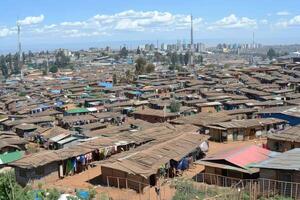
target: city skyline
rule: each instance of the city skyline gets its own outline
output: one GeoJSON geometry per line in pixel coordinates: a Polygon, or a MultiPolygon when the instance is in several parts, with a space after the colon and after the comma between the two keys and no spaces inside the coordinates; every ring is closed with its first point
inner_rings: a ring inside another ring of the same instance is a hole
{"type": "Polygon", "coordinates": [[[123,43],[128,45],[137,46],[138,42],[142,43],[159,41],[164,42],[180,40],[189,40],[190,24],[190,14],[194,15],[194,35],[195,41],[211,44],[216,44],[220,42],[243,43],[252,43],[252,33],[255,32],[255,38],[258,43],[269,44],[285,44],[298,43],[300,37],[298,33],[300,29],[300,13],[297,9],[300,3],[292,0],[277,2],[269,0],[247,2],[218,0],[208,1],[199,1],[191,0],[188,4],[181,1],[163,1],[159,0],[140,2],[133,0],[122,2],[113,0],[108,2],[101,2],[93,0],[85,1],[79,0],[71,1],[67,0],[62,2],[46,0],[39,2],[31,0],[21,2],[14,0],[3,0],[0,5],[4,9],[0,14],[0,42],[2,47],[1,51],[13,51],[17,46],[17,22],[21,23],[21,37],[24,50],[39,48],[49,49],[62,47],[71,48],[82,48],[105,45],[118,46],[123,43]]]}

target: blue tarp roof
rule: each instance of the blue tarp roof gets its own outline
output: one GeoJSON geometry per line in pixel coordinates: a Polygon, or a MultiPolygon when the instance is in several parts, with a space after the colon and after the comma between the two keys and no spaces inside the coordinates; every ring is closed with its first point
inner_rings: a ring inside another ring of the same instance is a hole
{"type": "Polygon", "coordinates": [[[98,84],[100,87],[111,88],[113,87],[113,83],[107,82],[99,82],[98,84]]]}

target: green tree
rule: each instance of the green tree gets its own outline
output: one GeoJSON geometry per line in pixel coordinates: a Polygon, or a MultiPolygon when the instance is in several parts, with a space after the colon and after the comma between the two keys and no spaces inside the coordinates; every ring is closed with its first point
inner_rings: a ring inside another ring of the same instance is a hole
{"type": "Polygon", "coordinates": [[[14,174],[11,172],[7,172],[9,173],[5,173],[1,174],[0,179],[0,200],[30,200],[34,199],[33,193],[29,190],[31,189],[27,187],[23,188],[19,185],[17,183],[14,174]]]}
{"type": "Polygon", "coordinates": [[[49,70],[49,72],[53,73],[57,73],[58,71],[58,67],[56,65],[52,65],[49,70]]]}
{"type": "Polygon", "coordinates": [[[176,67],[173,65],[169,65],[169,70],[173,71],[173,69],[174,71],[176,67]]]}
{"type": "Polygon", "coordinates": [[[48,73],[48,66],[47,61],[43,61],[42,66],[43,71],[43,75],[47,75],[48,73]]]}
{"type": "Polygon", "coordinates": [[[215,67],[215,65],[213,64],[209,64],[205,66],[207,67],[205,68],[211,69],[215,67]]]}
{"type": "Polygon", "coordinates": [[[230,66],[231,65],[227,63],[225,64],[224,65],[224,69],[228,69],[230,66]]]}
{"type": "Polygon", "coordinates": [[[25,52],[22,52],[22,63],[25,63],[26,59],[26,55],[25,52]]]}
{"type": "Polygon", "coordinates": [[[14,74],[19,74],[20,72],[20,68],[19,55],[17,52],[13,57],[14,68],[13,71],[14,74]]]}
{"type": "Polygon", "coordinates": [[[126,70],[125,75],[125,77],[123,77],[121,82],[126,83],[131,83],[133,79],[133,76],[130,70],[126,70]]]}
{"type": "Polygon", "coordinates": [[[75,56],[77,60],[80,59],[80,52],[76,51],[78,52],[75,52],[75,56]]]}
{"type": "Polygon", "coordinates": [[[161,62],[162,58],[162,54],[156,51],[155,53],[154,51],[154,57],[156,62],[161,62]]]}
{"type": "Polygon", "coordinates": [[[14,70],[13,69],[13,62],[11,53],[9,53],[6,57],[6,62],[8,63],[8,67],[10,71],[10,74],[12,74],[14,70]]]}
{"type": "Polygon", "coordinates": [[[8,76],[8,68],[6,62],[6,60],[4,56],[0,56],[0,65],[2,74],[6,79],[8,76]]]}
{"type": "Polygon", "coordinates": [[[182,53],[179,55],[179,61],[181,65],[185,65],[184,56],[182,53]]]}
{"type": "Polygon", "coordinates": [[[51,188],[53,189],[49,189],[46,191],[47,195],[44,195],[46,196],[42,198],[45,200],[55,200],[59,199],[60,195],[61,197],[61,192],[60,192],[55,188],[51,188]]]}
{"type": "Polygon", "coordinates": [[[190,56],[189,52],[186,52],[184,56],[184,65],[188,65],[189,59],[189,54],[190,56]]]}
{"type": "Polygon", "coordinates": [[[120,52],[120,57],[125,58],[128,56],[128,49],[127,51],[126,47],[123,47],[120,52]]]}
{"type": "Polygon", "coordinates": [[[3,55],[1,56],[0,57],[0,64],[2,75],[6,78],[7,78],[9,74],[8,73],[8,67],[7,66],[5,57],[3,55]]]}
{"type": "Polygon", "coordinates": [[[172,52],[174,53],[171,53],[171,58],[170,56],[171,61],[171,65],[176,66],[178,63],[179,58],[178,60],[178,54],[176,52],[172,52]]]}
{"type": "Polygon", "coordinates": [[[117,76],[114,72],[113,77],[113,83],[114,85],[117,84],[117,76]]]}
{"type": "Polygon", "coordinates": [[[204,56],[200,55],[198,57],[198,63],[201,64],[203,63],[203,57],[204,56]]]}
{"type": "Polygon", "coordinates": [[[180,102],[176,101],[177,100],[172,100],[170,103],[170,111],[173,113],[179,112],[180,110],[181,105],[180,102]]]}
{"type": "Polygon", "coordinates": [[[145,68],[146,73],[151,73],[155,71],[155,67],[154,64],[150,63],[148,63],[145,68]]]}
{"type": "Polygon", "coordinates": [[[141,51],[139,47],[138,46],[136,54],[140,55],[141,53],[141,51]]]}
{"type": "Polygon", "coordinates": [[[140,57],[136,59],[135,64],[135,73],[136,75],[140,75],[144,73],[145,71],[146,60],[144,58],[140,57]]]}
{"type": "Polygon", "coordinates": [[[267,57],[270,59],[274,59],[272,58],[276,57],[276,53],[274,49],[272,48],[270,48],[267,53],[267,57]]]}
{"type": "Polygon", "coordinates": [[[65,55],[63,51],[58,51],[56,55],[55,56],[55,66],[56,64],[59,69],[63,68],[67,68],[70,63],[70,59],[69,57],[65,55]]]}

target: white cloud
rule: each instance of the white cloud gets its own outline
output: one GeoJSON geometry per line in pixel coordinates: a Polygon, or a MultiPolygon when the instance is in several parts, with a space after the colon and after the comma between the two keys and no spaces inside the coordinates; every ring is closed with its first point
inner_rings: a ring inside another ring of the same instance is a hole
{"type": "Polygon", "coordinates": [[[41,23],[44,19],[44,15],[42,14],[39,16],[29,16],[23,19],[24,20],[20,20],[17,22],[21,25],[30,25],[37,24],[41,23]]]}
{"type": "Polygon", "coordinates": [[[210,26],[209,25],[208,29],[212,30],[214,29],[231,28],[256,28],[257,24],[256,20],[245,17],[238,18],[238,17],[233,14],[230,15],[222,19],[215,22],[210,26]]]}
{"type": "MultiPolygon", "coordinates": [[[[30,37],[41,36],[41,35],[49,37],[90,37],[102,35],[112,35],[128,31],[133,32],[167,32],[179,30],[189,29],[190,25],[190,15],[174,14],[169,12],[151,11],[143,11],[127,10],[125,11],[109,15],[99,14],[84,20],[64,21],[53,24],[49,24],[41,25],[44,19],[44,15],[36,16],[29,16],[17,22],[23,25],[22,32],[23,37],[30,36],[30,37]]],[[[202,18],[196,17],[194,20],[194,30],[197,31],[205,24],[202,18]]],[[[8,35],[7,30],[1,32],[1,36],[4,37],[8,35]]]]}
{"type": "Polygon", "coordinates": [[[300,15],[294,17],[289,21],[289,25],[300,25],[300,15]]]}
{"type": "Polygon", "coordinates": [[[286,16],[290,15],[290,12],[286,11],[280,11],[276,13],[276,15],[281,16],[286,16]]]}
{"type": "MultiPolygon", "coordinates": [[[[108,27],[112,29],[119,30],[123,30],[138,31],[155,30],[164,31],[175,30],[183,27],[188,28],[190,24],[190,16],[188,15],[173,14],[168,12],[150,11],[140,11],[128,10],[112,15],[96,15],[87,21],[90,23],[100,25],[103,27],[108,27]]],[[[202,22],[202,18],[195,18],[194,23],[197,28],[202,22]]]]}
{"type": "Polygon", "coordinates": [[[277,23],[276,24],[277,27],[285,27],[283,28],[291,27],[300,26],[300,15],[296,15],[298,16],[295,16],[289,20],[286,20],[280,21],[277,23]]]}
{"type": "Polygon", "coordinates": [[[16,31],[8,28],[0,28],[0,37],[6,37],[16,33],[16,31]]]}
{"type": "MultiPolygon", "coordinates": [[[[106,15],[108,14],[98,14],[86,19],[82,20],[66,21],[58,22],[55,24],[40,24],[44,19],[44,15],[27,17],[19,21],[17,21],[23,25],[35,25],[33,26],[24,26],[22,29],[22,37],[50,37],[57,38],[80,37],[92,37],[123,34],[125,32],[137,32],[156,33],[177,32],[175,31],[189,30],[191,20],[190,15],[182,14],[176,14],[168,12],[152,11],[143,11],[127,10],[122,12],[106,15]]],[[[194,28],[195,32],[208,27],[208,29],[245,28],[256,28],[258,24],[266,24],[269,22],[264,19],[256,21],[255,19],[251,19],[247,17],[237,17],[234,13],[215,22],[209,22],[205,21],[200,17],[194,17],[194,28]]],[[[16,29],[8,28],[12,32],[8,32],[8,30],[2,30],[0,26],[0,36],[4,37],[16,31],[16,29]]]]}
{"type": "Polygon", "coordinates": [[[51,29],[57,27],[57,25],[56,24],[53,24],[49,25],[45,25],[44,28],[47,29],[51,29]]]}
{"type": "Polygon", "coordinates": [[[59,24],[62,26],[73,26],[78,27],[86,25],[86,23],[84,22],[78,21],[74,21],[76,22],[63,22],[59,24]]]}

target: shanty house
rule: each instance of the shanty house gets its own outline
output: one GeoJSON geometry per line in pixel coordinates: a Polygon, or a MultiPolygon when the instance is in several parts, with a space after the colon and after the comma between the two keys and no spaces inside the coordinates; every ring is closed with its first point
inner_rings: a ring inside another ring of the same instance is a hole
{"type": "Polygon", "coordinates": [[[256,114],[263,118],[276,118],[285,120],[292,126],[299,125],[300,123],[300,106],[279,106],[281,107],[277,107],[261,110],[256,114]]]}
{"type": "Polygon", "coordinates": [[[258,163],[251,166],[260,169],[260,178],[263,178],[276,180],[290,182],[295,182],[299,183],[300,181],[300,148],[295,148],[297,149],[294,149],[278,155],[272,158],[262,161],[258,163]]]}
{"type": "Polygon", "coordinates": [[[165,111],[167,109],[162,110],[145,108],[144,109],[140,109],[135,111],[132,113],[135,119],[139,119],[153,123],[162,123],[176,118],[179,117],[179,113],[173,113],[165,111]]]}
{"type": "Polygon", "coordinates": [[[196,104],[196,108],[197,107],[199,112],[210,113],[217,112],[221,110],[222,108],[222,103],[218,102],[206,102],[204,103],[196,104]]]}
{"type": "Polygon", "coordinates": [[[264,184],[265,189],[269,188],[273,188],[279,194],[284,195],[288,195],[289,197],[293,197],[293,199],[299,199],[300,195],[299,185],[300,179],[300,148],[295,149],[291,150],[272,158],[270,158],[259,163],[253,165],[251,166],[260,169],[260,178],[267,180],[276,180],[277,182],[274,181],[268,184],[264,184]]]}
{"type": "Polygon", "coordinates": [[[267,147],[271,150],[274,151],[283,152],[296,148],[300,148],[300,127],[299,125],[297,126],[291,127],[283,131],[276,133],[275,133],[268,135],[267,143],[267,147]]]}
{"type": "MultiPolygon", "coordinates": [[[[242,147],[217,154],[208,157],[196,162],[198,164],[205,166],[204,173],[209,174],[226,177],[229,177],[241,179],[254,179],[259,177],[259,169],[255,168],[250,168],[250,164],[258,163],[262,161],[266,160],[278,154],[276,152],[272,152],[266,149],[253,145],[250,146],[242,147]]],[[[208,178],[206,181],[207,182],[211,181],[208,178]]]]}
{"type": "Polygon", "coordinates": [[[98,160],[102,157],[112,153],[115,148],[115,145],[113,141],[107,138],[103,139],[92,140],[72,147],[57,150],[48,151],[43,151],[33,154],[28,155],[20,159],[8,164],[14,168],[17,182],[22,185],[25,185],[31,182],[33,183],[42,181],[47,183],[47,181],[52,182],[69,175],[80,172],[86,169],[88,164],[93,161],[98,160]]]}
{"type": "Polygon", "coordinates": [[[26,146],[25,146],[28,142],[25,140],[19,137],[15,134],[11,132],[1,132],[0,135],[0,168],[6,164],[14,161],[20,159],[23,155],[26,149],[26,146]]]}
{"type": "Polygon", "coordinates": [[[242,120],[238,120],[227,122],[221,122],[209,125],[209,135],[211,136],[211,140],[220,142],[233,141],[240,141],[252,139],[259,137],[261,137],[273,132],[284,129],[286,122],[283,120],[272,118],[266,119],[254,119],[242,120]]]}
{"type": "Polygon", "coordinates": [[[199,146],[207,140],[207,136],[196,134],[186,133],[162,143],[157,144],[145,149],[139,151],[135,151],[130,154],[116,160],[115,162],[102,164],[101,166],[102,178],[103,183],[111,186],[115,186],[123,188],[130,188],[135,190],[141,192],[145,186],[151,185],[154,186],[161,172],[164,171],[166,176],[174,176],[174,170],[187,165],[188,156],[195,159],[203,153],[199,146]]]}

